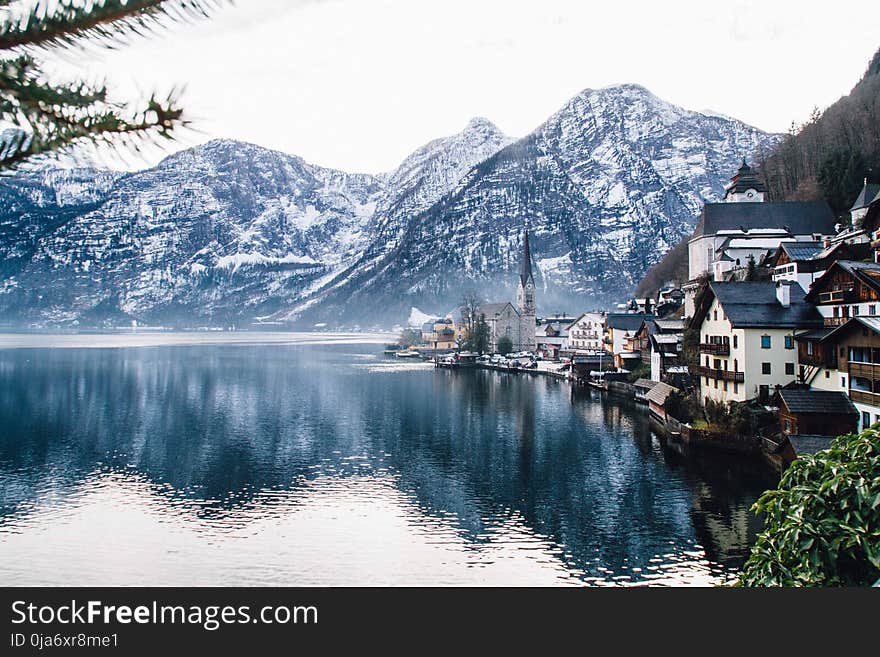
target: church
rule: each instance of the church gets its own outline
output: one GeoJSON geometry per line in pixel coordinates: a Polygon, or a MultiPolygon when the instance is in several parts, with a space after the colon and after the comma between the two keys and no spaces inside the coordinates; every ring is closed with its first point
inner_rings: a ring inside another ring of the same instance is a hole
{"type": "Polygon", "coordinates": [[[528,230],[525,230],[523,241],[523,249],[517,291],[516,305],[506,302],[485,304],[477,309],[477,314],[484,316],[490,330],[490,351],[496,352],[499,339],[508,336],[513,346],[513,351],[536,351],[536,304],[535,297],[536,289],[533,274],[528,230]]]}

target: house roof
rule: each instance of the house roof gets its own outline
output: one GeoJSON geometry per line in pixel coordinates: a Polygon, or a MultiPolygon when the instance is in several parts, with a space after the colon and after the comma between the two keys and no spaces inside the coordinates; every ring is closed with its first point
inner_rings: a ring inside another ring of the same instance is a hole
{"type": "Polygon", "coordinates": [[[659,382],[647,392],[645,396],[647,400],[659,405],[664,405],[668,396],[677,390],[677,389],[663,382],[659,382]]]}
{"type": "Polygon", "coordinates": [[[653,319],[654,315],[649,315],[638,313],[609,313],[606,317],[606,321],[608,328],[630,331],[637,331],[641,326],[643,321],[647,319],[653,319]]]}
{"type": "Polygon", "coordinates": [[[654,322],[661,332],[678,332],[684,330],[684,319],[656,319],[654,322]]]}
{"type": "Polygon", "coordinates": [[[676,344],[683,339],[683,336],[679,334],[656,334],[651,337],[659,344],[676,344]]]}
{"type": "Polygon", "coordinates": [[[853,277],[866,285],[873,290],[880,292],[880,264],[872,262],[868,262],[847,260],[836,260],[811,286],[810,291],[806,296],[807,302],[813,302],[818,295],[823,286],[823,282],[827,280],[831,280],[832,272],[837,268],[843,269],[853,277]]]}
{"type": "Polygon", "coordinates": [[[824,327],[822,328],[814,329],[803,332],[796,335],[794,339],[801,340],[817,340],[822,341],[831,333],[836,329],[833,327],[824,327]]]}
{"type": "MultiPolygon", "coordinates": [[[[776,293],[776,283],[768,281],[753,281],[749,282],[709,282],[709,290],[722,306],[725,315],[735,328],[761,327],[774,328],[803,328],[822,327],[823,318],[813,305],[805,302],[803,289],[796,285],[789,284],[790,304],[786,307],[779,303],[776,293]]],[[[708,300],[701,304],[698,315],[707,313],[709,305],[708,300]]],[[[699,316],[694,319],[702,324],[703,316],[699,316]]]]}
{"type": "Polygon", "coordinates": [[[808,454],[815,454],[816,452],[828,449],[833,438],[828,436],[824,436],[801,434],[796,434],[788,436],[788,438],[797,455],[808,454]]]}
{"type": "Polygon", "coordinates": [[[851,211],[862,209],[867,207],[880,196],[880,184],[866,183],[850,210],[851,211]]]}
{"type": "Polygon", "coordinates": [[[835,328],[822,339],[824,341],[834,341],[841,335],[847,332],[857,326],[863,326],[880,334],[880,317],[872,316],[857,316],[851,318],[845,323],[835,328]]]}
{"type": "Polygon", "coordinates": [[[652,388],[659,383],[659,382],[644,378],[639,378],[633,385],[637,388],[648,389],[652,388]]]}
{"type": "Polygon", "coordinates": [[[858,416],[858,411],[844,392],[810,389],[780,389],[779,394],[781,399],[790,412],[800,415],[813,414],[826,414],[858,416]]]}
{"type": "Polygon", "coordinates": [[[477,314],[484,314],[488,320],[496,315],[501,313],[507,306],[511,306],[517,314],[519,314],[515,307],[509,302],[501,302],[497,303],[491,303],[485,304],[477,308],[477,314]]]}
{"type": "Polygon", "coordinates": [[[823,243],[818,241],[787,241],[780,244],[780,250],[786,253],[790,261],[794,262],[811,260],[816,258],[823,252],[824,248],[823,243]]]}
{"type": "Polygon", "coordinates": [[[705,203],[692,238],[716,234],[720,231],[729,230],[742,230],[749,231],[755,229],[783,229],[793,235],[811,235],[816,234],[833,235],[836,219],[833,212],[825,201],[797,202],[718,203],[705,203]]]}

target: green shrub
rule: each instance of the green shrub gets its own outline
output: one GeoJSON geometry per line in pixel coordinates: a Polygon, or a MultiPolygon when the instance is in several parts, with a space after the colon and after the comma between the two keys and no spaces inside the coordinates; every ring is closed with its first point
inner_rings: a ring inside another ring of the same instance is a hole
{"type": "Polygon", "coordinates": [[[778,488],[764,493],[752,509],[766,515],[766,529],[760,534],[739,578],[739,584],[745,586],[865,586],[873,584],[880,578],[880,432],[877,425],[859,433],[834,438],[828,450],[797,459],[784,474],[778,488]]]}

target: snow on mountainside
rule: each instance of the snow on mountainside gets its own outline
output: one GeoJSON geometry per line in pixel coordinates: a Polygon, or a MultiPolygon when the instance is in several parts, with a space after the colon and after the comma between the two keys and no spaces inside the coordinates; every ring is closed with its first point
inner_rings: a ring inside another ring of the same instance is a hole
{"type": "Polygon", "coordinates": [[[690,229],[703,200],[717,197],[740,159],[770,145],[777,138],[733,120],[684,110],[660,100],[634,84],[582,92],[533,133],[514,143],[486,119],[473,119],[461,133],[429,143],[409,156],[396,171],[382,175],[349,174],[308,164],[300,158],[239,142],[219,140],[169,156],[153,169],[127,174],[85,170],[32,172],[0,179],[0,317],[9,322],[98,324],[133,320],[191,325],[276,321],[338,325],[368,322],[389,326],[405,320],[414,306],[440,315],[470,287],[487,296],[502,298],[512,292],[524,223],[531,224],[541,311],[594,307],[629,292],[639,277],[690,229]]]}
{"type": "MultiPolygon", "coordinates": [[[[692,229],[703,200],[717,198],[742,157],[770,147],[777,138],[733,120],[688,111],[662,101],[638,85],[625,85],[580,93],[536,131],[479,163],[452,189],[425,212],[412,218],[400,239],[385,246],[386,255],[380,262],[361,260],[346,283],[324,294],[318,308],[306,306],[303,310],[327,318],[376,307],[375,320],[383,313],[402,314],[412,305],[439,312],[455,303],[467,287],[496,298],[512,298],[524,224],[529,223],[533,234],[532,249],[538,267],[539,311],[576,310],[608,304],[629,293],[646,270],[692,229]]],[[[284,317],[295,317],[302,307],[296,307],[284,317]]]]}

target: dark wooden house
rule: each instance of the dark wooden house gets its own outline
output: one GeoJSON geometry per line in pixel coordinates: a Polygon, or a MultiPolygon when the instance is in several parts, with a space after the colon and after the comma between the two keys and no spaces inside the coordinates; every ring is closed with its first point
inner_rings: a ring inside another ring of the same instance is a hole
{"type": "Polygon", "coordinates": [[[794,435],[835,436],[850,433],[856,429],[859,419],[859,413],[845,393],[835,391],[799,388],[781,389],[778,393],[779,414],[780,426],[782,433],[789,436],[794,435]]]}

